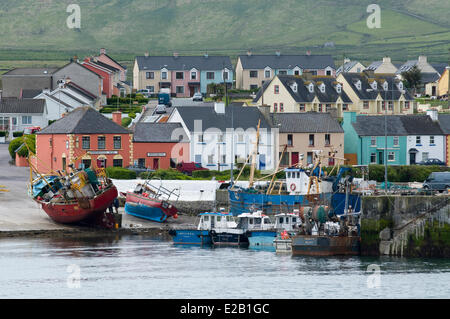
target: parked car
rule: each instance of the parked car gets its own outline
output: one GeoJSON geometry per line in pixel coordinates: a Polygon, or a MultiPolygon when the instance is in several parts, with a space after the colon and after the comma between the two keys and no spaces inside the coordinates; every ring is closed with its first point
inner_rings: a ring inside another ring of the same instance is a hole
{"type": "Polygon", "coordinates": [[[194,94],[192,100],[195,101],[203,101],[203,95],[200,93],[198,92],[194,94]]]}
{"type": "Polygon", "coordinates": [[[193,171],[205,170],[209,170],[207,168],[203,168],[201,165],[201,164],[193,162],[187,163],[181,162],[183,163],[178,163],[176,167],[177,170],[187,175],[191,176],[193,171]]]}
{"type": "Polygon", "coordinates": [[[158,104],[156,107],[154,112],[157,114],[162,114],[166,113],[166,106],[162,104],[158,104]]]}
{"type": "Polygon", "coordinates": [[[424,182],[422,188],[426,190],[433,190],[444,191],[450,188],[450,172],[432,172],[429,176],[424,182]]]}
{"type": "Polygon", "coordinates": [[[37,126],[35,127],[29,127],[24,129],[24,135],[35,134],[35,133],[40,131],[41,129],[41,128],[37,126]]]}
{"type": "Polygon", "coordinates": [[[416,163],[419,165],[437,165],[446,166],[446,163],[438,159],[434,158],[429,158],[429,159],[416,163]]]}
{"type": "Polygon", "coordinates": [[[148,98],[149,97],[151,93],[149,89],[142,89],[140,90],[139,90],[135,93],[138,94],[144,95],[143,96],[148,98]]]}
{"type": "Polygon", "coordinates": [[[137,172],[136,173],[138,176],[140,173],[147,172],[151,173],[155,171],[156,170],[150,169],[145,168],[147,167],[136,165],[130,165],[132,166],[128,166],[127,169],[137,172]]]}

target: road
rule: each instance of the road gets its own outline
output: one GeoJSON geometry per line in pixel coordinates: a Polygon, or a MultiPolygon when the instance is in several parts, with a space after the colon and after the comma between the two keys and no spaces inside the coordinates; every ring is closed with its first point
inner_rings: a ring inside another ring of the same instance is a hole
{"type": "MultiPolygon", "coordinates": [[[[27,193],[27,185],[29,182],[29,169],[14,166],[9,163],[11,159],[8,150],[8,144],[0,144],[0,236],[2,232],[16,232],[35,231],[39,232],[46,231],[69,231],[80,228],[71,226],[63,225],[53,222],[39,206],[39,205],[30,198],[27,193]]],[[[147,229],[159,229],[166,226],[181,227],[187,224],[192,224],[194,218],[181,214],[177,220],[171,220],[165,224],[157,223],[137,218],[123,213],[123,207],[118,210],[123,214],[122,225],[125,229],[129,228],[146,230],[147,229]]]]}
{"type": "MultiPolygon", "coordinates": [[[[174,109],[174,108],[182,106],[212,106],[215,104],[212,102],[206,102],[192,101],[192,98],[173,98],[171,99],[172,103],[172,107],[166,107],[166,112],[165,114],[155,114],[157,115],[170,115],[174,109]]],[[[155,109],[157,105],[157,100],[150,100],[146,107],[146,110],[144,114],[141,118],[140,122],[153,122],[154,120],[152,117],[154,114],[155,109]]]]}

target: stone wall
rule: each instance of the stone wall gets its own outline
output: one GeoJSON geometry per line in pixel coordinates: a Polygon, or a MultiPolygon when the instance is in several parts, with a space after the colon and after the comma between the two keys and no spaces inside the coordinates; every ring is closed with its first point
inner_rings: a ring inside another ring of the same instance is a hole
{"type": "Polygon", "coordinates": [[[362,199],[361,230],[361,255],[378,255],[382,254],[418,257],[450,257],[450,230],[449,219],[450,203],[448,195],[439,195],[437,196],[367,196],[362,199]]]}

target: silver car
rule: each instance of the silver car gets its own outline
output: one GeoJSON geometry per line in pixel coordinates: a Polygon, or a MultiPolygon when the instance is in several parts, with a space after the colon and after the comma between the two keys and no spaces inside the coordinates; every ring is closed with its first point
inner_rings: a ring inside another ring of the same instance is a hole
{"type": "Polygon", "coordinates": [[[166,113],[166,106],[162,104],[158,104],[156,107],[154,112],[157,114],[162,114],[166,113]]]}
{"type": "Polygon", "coordinates": [[[194,100],[192,101],[203,101],[203,95],[200,93],[198,92],[194,94],[192,99],[194,100]]]}

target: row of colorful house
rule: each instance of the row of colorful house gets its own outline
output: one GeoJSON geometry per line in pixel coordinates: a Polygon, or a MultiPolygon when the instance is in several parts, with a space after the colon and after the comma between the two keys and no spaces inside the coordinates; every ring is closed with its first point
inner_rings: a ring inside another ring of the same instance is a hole
{"type": "Polygon", "coordinates": [[[258,132],[257,169],[271,171],[279,165],[285,167],[298,164],[311,165],[315,155],[320,155],[326,166],[341,163],[356,165],[383,164],[386,157],[388,165],[412,165],[424,160],[434,158],[450,164],[450,115],[439,114],[431,109],[427,115],[395,115],[379,116],[359,115],[355,112],[344,112],[342,125],[329,113],[312,112],[298,113],[271,113],[269,107],[227,106],[218,102],[213,106],[180,106],[152,122],[139,122],[131,130],[121,126],[121,112],[115,112],[112,121],[90,107],[81,107],[69,113],[37,134],[36,147],[39,169],[44,172],[64,170],[69,163],[88,166],[92,164],[119,167],[138,166],[153,169],[173,168],[180,162],[193,162],[212,170],[229,170],[233,163],[244,163],[254,150],[258,132]]]}

